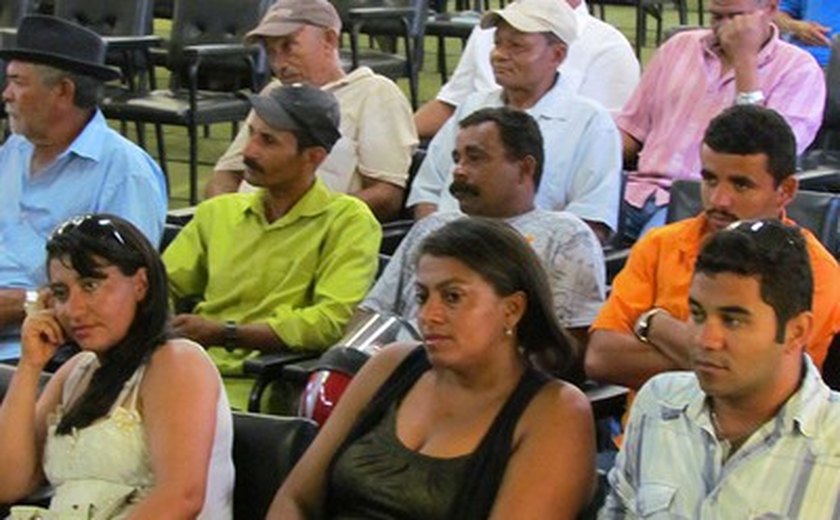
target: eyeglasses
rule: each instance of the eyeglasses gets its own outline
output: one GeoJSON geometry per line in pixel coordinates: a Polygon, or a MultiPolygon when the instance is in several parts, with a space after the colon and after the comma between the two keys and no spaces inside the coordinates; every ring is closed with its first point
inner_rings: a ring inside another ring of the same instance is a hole
{"type": "Polygon", "coordinates": [[[82,215],[70,219],[59,225],[55,230],[50,237],[51,240],[71,232],[77,229],[84,234],[97,239],[112,239],[125,246],[126,242],[112,220],[108,218],[95,215],[82,215]]]}

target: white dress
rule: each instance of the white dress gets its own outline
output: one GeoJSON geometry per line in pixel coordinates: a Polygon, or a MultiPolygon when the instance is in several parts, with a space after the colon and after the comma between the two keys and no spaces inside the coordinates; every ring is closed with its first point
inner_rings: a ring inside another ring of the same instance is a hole
{"type": "MultiPolygon", "coordinates": [[[[55,430],[64,408],[75,399],[84,381],[88,381],[99,364],[94,353],[85,353],[65,382],[62,403],[50,420],[44,455],[44,472],[56,492],[50,504],[50,511],[76,513],[81,508],[88,510],[83,517],[123,518],[129,514],[133,506],[147,495],[154,483],[154,476],[143,419],[136,406],[140,385],[147,365],[142,365],[125,384],[109,414],[91,425],[66,435],[56,435],[55,430]],[[112,502],[114,511],[102,515],[112,502]]],[[[222,388],[217,405],[216,429],[208,475],[205,501],[199,519],[232,519],[232,506],[234,475],[232,459],[232,421],[226,394],[222,388]]]]}

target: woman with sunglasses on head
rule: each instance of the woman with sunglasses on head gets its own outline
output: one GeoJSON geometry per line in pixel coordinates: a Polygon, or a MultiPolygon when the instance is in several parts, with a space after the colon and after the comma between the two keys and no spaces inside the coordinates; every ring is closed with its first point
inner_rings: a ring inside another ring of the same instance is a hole
{"type": "Polygon", "coordinates": [[[452,222],[428,236],[419,249],[417,267],[418,322],[425,344],[393,344],[372,357],[358,373],[314,441],[276,495],[268,516],[272,519],[325,518],[336,519],[381,518],[477,520],[482,519],[536,518],[575,519],[590,499],[594,486],[595,437],[591,410],[586,396],[571,384],[551,376],[575,377],[576,357],[556,318],[546,277],[533,250],[517,232],[501,222],[470,217],[452,222]]]}
{"type": "MultiPolygon", "coordinates": [[[[227,402],[218,373],[202,348],[190,341],[168,337],[168,297],[165,270],[155,249],[134,226],[119,217],[101,214],[76,218],[61,224],[47,243],[48,284],[44,308],[32,311],[25,320],[21,335],[22,350],[20,362],[0,409],[0,503],[22,499],[48,479],[54,490],[50,511],[81,514],[72,518],[232,518],[233,465],[231,459],[232,425],[227,402]],[[38,376],[58,347],[66,342],[74,342],[82,351],[61,366],[38,398],[38,376]]],[[[12,509],[12,518],[40,518],[38,509],[22,507],[12,509]]]]}

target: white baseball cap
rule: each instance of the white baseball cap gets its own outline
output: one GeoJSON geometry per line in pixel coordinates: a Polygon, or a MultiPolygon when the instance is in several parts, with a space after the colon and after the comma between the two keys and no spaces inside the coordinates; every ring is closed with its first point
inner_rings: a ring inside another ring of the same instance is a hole
{"type": "Polygon", "coordinates": [[[519,31],[529,33],[551,33],[555,35],[568,45],[572,43],[578,36],[578,25],[575,13],[566,0],[519,0],[511,3],[504,8],[491,11],[483,16],[480,24],[482,28],[496,27],[503,20],[519,31]]]}

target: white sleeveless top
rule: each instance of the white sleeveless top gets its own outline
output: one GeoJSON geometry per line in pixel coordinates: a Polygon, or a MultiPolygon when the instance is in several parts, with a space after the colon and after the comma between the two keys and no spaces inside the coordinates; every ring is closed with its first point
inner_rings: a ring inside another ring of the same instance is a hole
{"type": "MultiPolygon", "coordinates": [[[[144,498],[154,484],[154,476],[143,418],[136,407],[140,385],[147,365],[141,365],[126,383],[107,416],[82,429],[74,429],[70,435],[56,435],[55,430],[64,410],[79,396],[99,364],[95,354],[86,352],[68,376],[63,388],[62,403],[48,421],[48,433],[44,453],[44,472],[55,491],[49,510],[60,511],[68,508],[77,509],[77,503],[106,502],[115,494],[119,495],[123,489],[130,495],[128,507],[120,507],[109,518],[123,518],[129,514],[132,506],[144,498]]],[[[208,520],[228,520],[232,518],[234,471],[232,459],[232,420],[225,391],[221,386],[217,407],[216,428],[208,474],[204,505],[198,518],[208,520]]]]}

